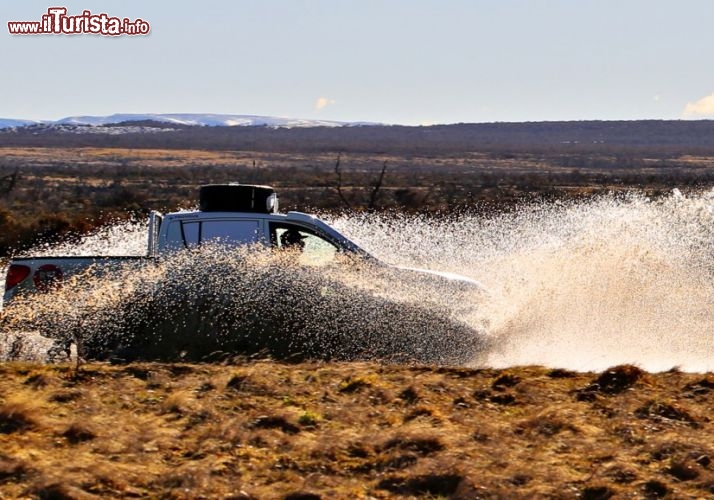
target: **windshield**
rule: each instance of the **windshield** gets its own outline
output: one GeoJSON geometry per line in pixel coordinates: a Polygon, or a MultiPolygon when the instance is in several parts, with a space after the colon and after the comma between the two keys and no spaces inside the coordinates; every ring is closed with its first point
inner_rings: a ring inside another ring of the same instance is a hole
{"type": "Polygon", "coordinates": [[[328,265],[333,262],[339,252],[339,248],[332,240],[327,238],[311,229],[306,228],[296,224],[271,222],[270,225],[270,237],[272,246],[280,250],[292,252],[297,256],[300,263],[305,265],[316,266],[328,265]]]}
{"type": "Polygon", "coordinates": [[[313,221],[316,227],[337,244],[344,249],[358,254],[361,256],[376,260],[378,260],[338,231],[327,224],[318,218],[314,218],[313,221]]]}

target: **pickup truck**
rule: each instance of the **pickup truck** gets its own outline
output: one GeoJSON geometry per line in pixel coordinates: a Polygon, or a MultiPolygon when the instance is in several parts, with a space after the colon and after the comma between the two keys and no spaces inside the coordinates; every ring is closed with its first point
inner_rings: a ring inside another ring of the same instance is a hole
{"type": "Polygon", "coordinates": [[[199,210],[149,214],[147,256],[127,257],[28,257],[12,259],[7,274],[4,304],[15,301],[19,315],[34,325],[28,328],[56,341],[49,354],[63,351],[68,354],[71,341],[78,345],[77,335],[83,336],[82,356],[87,359],[105,359],[114,355],[124,359],[202,359],[214,352],[261,352],[267,349],[273,357],[289,357],[298,352],[305,356],[336,359],[399,358],[446,364],[470,362],[473,353],[483,352],[486,344],[480,331],[427,305],[426,290],[435,290],[439,300],[450,300],[456,290],[480,293],[483,288],[471,279],[455,274],[390,266],[380,261],[317,217],[299,212],[279,213],[277,196],[271,187],[233,184],[201,186],[199,210]],[[146,282],[110,311],[79,311],[94,322],[88,333],[72,334],[72,328],[84,329],[85,324],[72,319],[68,324],[42,306],[23,315],[19,296],[52,292],[71,276],[86,271],[98,276],[126,266],[131,269],[135,260],[140,267],[155,262],[167,270],[157,282],[146,282]],[[382,289],[360,290],[311,270],[312,266],[347,272],[350,262],[370,281],[381,274],[378,280],[392,292],[404,283],[414,284],[418,303],[407,304],[384,297],[382,289]],[[284,270],[278,266],[250,266],[244,259],[232,258],[231,247],[237,247],[236,254],[249,245],[274,249],[295,265],[284,270]],[[198,249],[202,246],[216,246],[229,259],[218,264],[198,249]],[[432,286],[434,281],[448,284],[449,293],[432,286]],[[244,300],[237,291],[256,292],[244,300]],[[116,327],[116,316],[123,318],[116,327]]]}
{"type": "MultiPolygon", "coordinates": [[[[210,243],[231,246],[262,245],[267,247],[280,248],[297,244],[301,247],[300,262],[311,265],[329,264],[338,254],[350,254],[377,263],[377,259],[317,217],[300,212],[278,213],[278,200],[275,191],[268,186],[234,184],[201,186],[199,192],[199,210],[177,212],[164,215],[154,211],[149,215],[148,236],[148,250],[146,256],[22,257],[12,259],[7,271],[3,302],[6,306],[14,297],[35,292],[45,292],[60,284],[63,280],[92,266],[99,270],[137,260],[153,259],[177,250],[196,248],[210,243]]],[[[445,279],[458,281],[476,287],[481,286],[475,281],[457,274],[418,269],[407,269],[413,272],[440,276],[445,279]]]]}

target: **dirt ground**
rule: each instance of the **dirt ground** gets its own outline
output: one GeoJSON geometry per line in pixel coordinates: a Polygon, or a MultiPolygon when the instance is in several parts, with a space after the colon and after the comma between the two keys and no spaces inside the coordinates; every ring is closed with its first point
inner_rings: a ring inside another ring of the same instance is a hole
{"type": "Polygon", "coordinates": [[[158,498],[635,498],[702,498],[714,496],[714,427],[709,416],[714,402],[714,375],[676,372],[648,373],[627,364],[599,373],[579,373],[540,367],[525,367],[503,370],[391,365],[372,363],[311,363],[293,364],[243,359],[220,364],[88,364],[77,371],[71,366],[10,362],[0,365],[0,497],[67,498],[145,497],[158,498]]]}

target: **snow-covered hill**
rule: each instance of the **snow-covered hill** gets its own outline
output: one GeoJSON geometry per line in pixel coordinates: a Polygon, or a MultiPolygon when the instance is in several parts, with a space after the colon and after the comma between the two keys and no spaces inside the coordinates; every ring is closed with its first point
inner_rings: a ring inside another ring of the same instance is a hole
{"type": "Polygon", "coordinates": [[[13,119],[6,119],[0,118],[0,128],[4,128],[19,127],[37,124],[41,122],[31,120],[13,119]]]}
{"type": "Polygon", "coordinates": [[[247,115],[215,114],[196,114],[186,113],[150,114],[115,114],[107,116],[73,116],[54,121],[46,120],[39,121],[15,119],[0,119],[0,128],[20,127],[30,125],[42,124],[47,125],[72,125],[103,126],[125,122],[138,122],[151,121],[182,125],[207,126],[261,126],[290,128],[295,127],[332,127],[370,125],[376,124],[361,122],[343,122],[323,120],[317,120],[247,115]]]}

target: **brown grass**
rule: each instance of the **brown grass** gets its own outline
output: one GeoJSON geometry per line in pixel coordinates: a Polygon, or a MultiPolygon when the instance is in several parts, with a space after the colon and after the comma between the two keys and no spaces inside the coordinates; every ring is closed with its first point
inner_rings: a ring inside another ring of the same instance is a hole
{"type": "Polygon", "coordinates": [[[503,370],[477,370],[352,363],[283,364],[265,360],[229,365],[136,364],[125,366],[90,364],[77,375],[67,366],[5,363],[0,370],[0,497],[75,498],[140,496],[182,498],[234,496],[240,498],[532,498],[707,497],[714,494],[714,426],[709,415],[714,399],[710,375],[673,372],[649,374],[627,364],[598,374],[526,367],[503,370]]]}
{"type": "Polygon", "coordinates": [[[26,431],[37,426],[38,413],[30,400],[21,395],[12,397],[6,402],[0,405],[0,434],[11,434],[26,431]]]}

